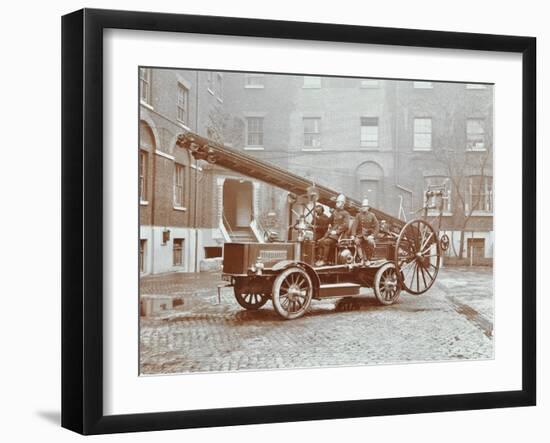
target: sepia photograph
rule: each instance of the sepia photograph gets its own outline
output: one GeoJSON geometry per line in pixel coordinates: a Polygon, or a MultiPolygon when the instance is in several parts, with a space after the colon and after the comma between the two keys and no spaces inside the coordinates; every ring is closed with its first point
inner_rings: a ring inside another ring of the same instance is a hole
{"type": "Polygon", "coordinates": [[[493,273],[494,234],[493,133],[495,85],[419,79],[360,78],[287,73],[216,71],[166,67],[140,67],[136,98],[139,109],[139,181],[136,185],[139,225],[136,241],[139,252],[139,373],[144,376],[173,374],[296,369],[432,362],[444,364],[494,359],[494,306],[493,273]]]}

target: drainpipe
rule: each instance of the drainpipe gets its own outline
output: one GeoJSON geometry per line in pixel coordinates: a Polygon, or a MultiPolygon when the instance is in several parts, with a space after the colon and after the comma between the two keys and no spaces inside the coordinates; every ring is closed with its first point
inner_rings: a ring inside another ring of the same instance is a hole
{"type": "Polygon", "coordinates": [[[394,185],[399,189],[410,194],[411,198],[411,209],[413,205],[413,200],[414,194],[412,190],[404,186],[399,183],[399,173],[400,169],[399,164],[400,164],[399,157],[399,141],[398,118],[398,87],[396,82],[394,80],[394,147],[394,185]]]}
{"type": "MultiPolygon", "coordinates": [[[[195,171],[194,178],[195,183],[194,190],[194,220],[195,240],[194,263],[195,272],[199,272],[198,257],[198,217],[197,213],[198,207],[198,183],[199,185],[198,175],[199,169],[198,160],[194,158],[195,171]]],[[[196,107],[195,130],[198,135],[199,132],[199,71],[196,71],[196,107]]]]}
{"type": "Polygon", "coordinates": [[[152,149],[152,171],[151,210],[151,274],[154,274],[155,266],[155,211],[156,189],[156,142],[152,149]]]}

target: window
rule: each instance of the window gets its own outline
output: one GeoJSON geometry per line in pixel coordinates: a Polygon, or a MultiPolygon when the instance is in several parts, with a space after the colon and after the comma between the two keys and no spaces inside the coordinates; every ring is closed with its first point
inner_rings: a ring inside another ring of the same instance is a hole
{"type": "Polygon", "coordinates": [[[432,82],[424,81],[416,81],[414,82],[413,83],[413,88],[418,89],[431,89],[433,88],[433,84],[432,82]]]}
{"type": "Polygon", "coordinates": [[[379,145],[379,121],[378,117],[361,117],[360,121],[361,125],[360,142],[361,147],[373,148],[377,148],[379,145]]]}
{"type": "Polygon", "coordinates": [[[214,74],[212,71],[208,71],[207,74],[207,88],[213,95],[214,93],[214,74]]]}
{"type": "Polygon", "coordinates": [[[466,131],[467,131],[467,150],[474,151],[485,151],[485,121],[482,119],[468,119],[466,131]]]}
{"type": "Polygon", "coordinates": [[[216,97],[220,100],[222,100],[223,96],[223,81],[222,74],[218,73],[217,73],[215,77],[215,82],[216,80],[215,86],[215,90],[214,90],[216,97]]]}
{"type": "Polygon", "coordinates": [[[321,77],[315,76],[304,76],[303,79],[303,88],[321,88],[321,77]]]}
{"type": "Polygon", "coordinates": [[[379,80],[373,79],[362,79],[361,82],[361,88],[365,88],[374,89],[379,87],[379,80]]]}
{"type": "Polygon", "coordinates": [[[147,202],[147,176],[148,156],[147,152],[143,150],[139,150],[139,192],[140,202],[147,202]]]}
{"type": "Polygon", "coordinates": [[[425,177],[425,186],[424,191],[442,191],[442,195],[441,199],[435,198],[432,201],[428,200],[428,215],[439,215],[440,209],[439,204],[444,214],[449,215],[452,213],[451,198],[451,181],[449,177],[441,176],[433,176],[431,177],[425,177]]]}
{"type": "Polygon", "coordinates": [[[480,176],[471,176],[467,182],[466,203],[466,212],[474,214],[477,213],[485,213],[489,214],[493,212],[493,202],[492,177],[480,176]]]}
{"type": "Polygon", "coordinates": [[[487,89],[487,85],[483,84],[475,84],[467,83],[466,85],[466,89],[487,89]]]}
{"type": "Polygon", "coordinates": [[[189,120],[188,117],[188,104],[189,90],[185,86],[178,82],[177,108],[177,120],[187,125],[189,120]]]}
{"type": "Polygon", "coordinates": [[[260,147],[263,146],[263,117],[247,117],[247,146],[256,146],[260,147]]]}
{"type": "Polygon", "coordinates": [[[251,74],[245,74],[245,88],[264,88],[264,74],[253,73],[251,74]]]}
{"type": "Polygon", "coordinates": [[[184,199],[185,170],[185,168],[182,164],[175,163],[174,176],[174,206],[178,208],[184,207],[185,200],[184,199]]]}
{"type": "Polygon", "coordinates": [[[304,148],[321,148],[321,136],[320,129],[321,119],[316,117],[309,117],[303,119],[304,135],[304,148]]]}
{"type": "Polygon", "coordinates": [[[174,238],[173,241],[173,266],[183,266],[183,259],[184,239],[182,238],[174,238]]]}
{"type": "Polygon", "coordinates": [[[432,118],[415,118],[414,121],[414,143],[413,141],[414,150],[432,150],[432,118]]]}
{"type": "Polygon", "coordinates": [[[151,68],[140,68],[139,72],[140,78],[140,99],[141,101],[150,105],[151,103],[151,68]]]}
{"type": "Polygon", "coordinates": [[[145,262],[146,244],[146,240],[144,239],[140,239],[139,246],[139,268],[141,273],[145,272],[145,262]]]}

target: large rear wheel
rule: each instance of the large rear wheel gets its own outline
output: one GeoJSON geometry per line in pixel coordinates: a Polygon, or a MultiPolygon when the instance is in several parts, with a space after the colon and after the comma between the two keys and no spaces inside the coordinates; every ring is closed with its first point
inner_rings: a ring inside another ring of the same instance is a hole
{"type": "Polygon", "coordinates": [[[277,276],[273,284],[272,299],[275,310],[282,318],[290,320],[301,317],[307,310],[311,302],[313,294],[313,286],[310,277],[303,269],[296,267],[292,267],[285,270],[277,276]]]}
{"type": "Polygon", "coordinates": [[[441,251],[439,241],[435,232],[431,225],[422,219],[416,219],[408,222],[402,229],[396,242],[395,253],[395,264],[400,285],[403,289],[412,294],[417,295],[424,293],[434,284],[440,265],[441,251]]]}

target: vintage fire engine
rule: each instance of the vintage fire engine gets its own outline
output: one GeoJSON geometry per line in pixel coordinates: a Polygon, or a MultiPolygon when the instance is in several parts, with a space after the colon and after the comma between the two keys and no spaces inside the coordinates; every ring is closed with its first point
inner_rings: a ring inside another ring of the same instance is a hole
{"type": "MultiPolygon", "coordinates": [[[[320,185],[314,185],[304,178],[190,132],[185,132],[178,137],[177,146],[190,150],[194,157],[246,175],[283,189],[289,192],[289,199],[298,209],[292,208],[298,219],[289,232],[289,241],[280,241],[267,233],[263,242],[225,243],[223,250],[223,279],[233,287],[237,302],[244,308],[250,310],[260,309],[270,298],[276,312],[284,319],[295,319],[301,317],[308,309],[312,300],[330,297],[345,297],[359,295],[361,287],[372,288],[378,302],[384,305],[391,305],[399,299],[401,291],[416,295],[423,294],[434,284],[440,265],[442,252],[449,247],[449,237],[442,235],[426,220],[429,210],[439,209],[439,226],[441,222],[442,189],[431,189],[426,192],[423,216],[406,222],[374,208],[370,209],[381,223],[374,256],[367,265],[359,260],[355,245],[348,234],[338,240],[335,250],[333,263],[315,267],[317,246],[312,234],[316,221],[314,207],[317,203],[334,208],[337,192],[320,185]]],[[[353,217],[361,207],[359,201],[347,198],[346,209],[353,217]]]]}

